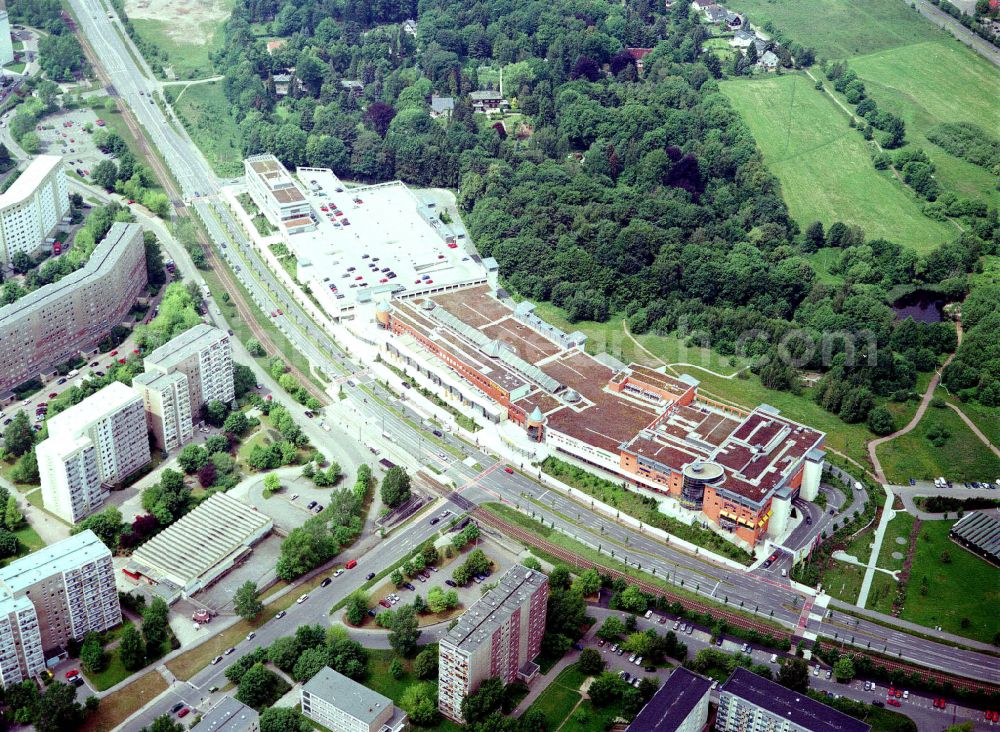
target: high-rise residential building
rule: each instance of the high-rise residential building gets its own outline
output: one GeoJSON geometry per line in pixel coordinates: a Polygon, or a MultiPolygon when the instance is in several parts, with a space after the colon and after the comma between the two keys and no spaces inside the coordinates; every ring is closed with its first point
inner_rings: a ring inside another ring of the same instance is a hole
{"type": "Polygon", "coordinates": [[[229,696],[225,696],[212,708],[204,714],[199,722],[191,728],[191,732],[260,732],[260,718],[258,713],[252,708],[229,696]]]}
{"type": "MultiPolygon", "coordinates": [[[[67,183],[61,157],[54,155],[41,155],[34,158],[6,192],[0,195],[0,255],[6,267],[10,267],[15,253],[21,252],[32,254],[44,244],[45,240],[69,212],[69,203],[67,183]]],[[[3,29],[6,11],[0,11],[0,53],[2,53],[2,38],[10,42],[9,22],[3,29]]]]}
{"type": "Polygon", "coordinates": [[[701,732],[707,727],[712,680],[694,673],[682,667],[677,667],[664,684],[647,703],[624,732],[701,732]]]}
{"type": "Polygon", "coordinates": [[[284,234],[291,234],[316,229],[316,222],[313,217],[312,206],[282,163],[275,156],[268,154],[261,154],[248,158],[244,161],[245,179],[250,196],[271,224],[277,228],[284,234]]]}
{"type": "Polygon", "coordinates": [[[189,410],[193,420],[200,420],[200,409],[209,402],[216,400],[228,403],[235,399],[231,341],[226,332],[206,324],[199,324],[172,339],[149,354],[144,360],[145,370],[149,375],[182,373],[187,379],[189,410]]]}
{"type": "Polygon", "coordinates": [[[45,662],[37,615],[34,607],[27,597],[15,597],[3,592],[0,601],[0,685],[7,687],[39,674],[45,667],[45,662]]]}
{"type": "Polygon", "coordinates": [[[502,576],[497,585],[470,607],[440,642],[439,663],[439,709],[444,716],[462,723],[461,705],[464,698],[475,692],[483,681],[497,676],[509,684],[518,679],[531,682],[539,668],[532,660],[539,654],[545,627],[549,589],[547,575],[516,564],[502,576]]]}
{"type": "Polygon", "coordinates": [[[49,437],[36,447],[43,502],[46,509],[69,522],[76,523],[97,510],[102,506],[112,486],[120,482],[150,462],[149,441],[142,398],[122,382],[113,382],[88,398],[48,420],[49,437]]]}
{"type": "Polygon", "coordinates": [[[5,686],[36,675],[45,668],[45,659],[62,655],[70,639],[81,639],[88,631],[102,632],[121,624],[122,617],[115,581],[111,553],[92,531],[87,530],[28,555],[0,569],[0,680],[5,686]]]}
{"type": "Polygon", "coordinates": [[[811,698],[802,692],[794,691],[743,668],[737,668],[719,690],[719,703],[715,728],[721,732],[870,732],[870,725],[811,698]]]}
{"type": "Polygon", "coordinates": [[[328,667],[324,667],[315,676],[302,686],[300,692],[302,714],[333,732],[401,732],[407,728],[407,715],[393,704],[390,699],[347,677],[328,667]]]}
{"type": "Polygon", "coordinates": [[[65,276],[57,282],[44,286],[0,309],[0,394],[4,394],[25,381],[54,373],[54,367],[93,349],[124,319],[146,287],[147,273],[141,225],[116,222],[94,250],[84,267],[65,276]]]}
{"type": "Polygon", "coordinates": [[[0,65],[5,65],[12,62],[15,58],[8,12],[4,0],[0,0],[0,65]]]}
{"type": "Polygon", "coordinates": [[[194,434],[187,376],[178,371],[170,374],[150,372],[137,375],[132,382],[133,387],[142,397],[146,414],[148,428],[153,434],[157,444],[161,449],[169,451],[181,446],[191,440],[194,434]]]}

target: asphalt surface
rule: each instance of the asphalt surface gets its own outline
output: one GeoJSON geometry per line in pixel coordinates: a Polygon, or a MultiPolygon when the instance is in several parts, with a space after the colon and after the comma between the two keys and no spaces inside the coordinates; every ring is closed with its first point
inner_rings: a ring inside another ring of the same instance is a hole
{"type": "MultiPolygon", "coordinates": [[[[94,0],[70,0],[82,30],[97,49],[116,92],[133,110],[208,230],[218,250],[264,313],[283,311],[273,319],[294,347],[334,381],[343,384],[348,404],[355,411],[360,440],[375,440],[405,466],[419,468],[431,461],[458,485],[459,503],[502,500],[521,504],[530,497],[543,503],[531,505],[532,512],[594,547],[615,545],[616,557],[679,584],[732,606],[770,616],[791,626],[798,623],[804,597],[777,573],[779,566],[747,573],[734,571],[673,548],[636,530],[623,527],[550,490],[524,474],[505,474],[498,459],[447,434],[439,441],[420,425],[423,418],[377,384],[349,386],[347,376],[364,371],[345,356],[338,345],[305,314],[255,253],[240,226],[217,196],[220,185],[193,141],[168,121],[158,105],[149,101],[148,92],[157,86],[151,75],[138,68],[107,16],[108,7],[94,0]],[[443,441],[482,467],[477,470],[451,456],[440,458],[436,444],[443,441]],[[392,435],[391,446],[381,436],[383,431],[392,435]],[[410,423],[399,416],[401,410],[410,423]]],[[[1000,683],[1000,667],[992,657],[892,630],[873,622],[842,616],[839,612],[830,617],[804,619],[805,629],[829,637],[847,638],[853,644],[960,675],[1000,683]]],[[[317,435],[320,447],[334,436],[317,435]]],[[[315,621],[323,611],[297,622],[315,621]]],[[[414,526],[407,530],[419,533],[425,529],[414,526]]]]}

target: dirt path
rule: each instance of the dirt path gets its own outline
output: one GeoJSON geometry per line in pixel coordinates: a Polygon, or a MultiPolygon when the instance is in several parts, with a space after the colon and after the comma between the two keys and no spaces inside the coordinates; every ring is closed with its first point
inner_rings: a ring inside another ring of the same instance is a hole
{"type": "Polygon", "coordinates": [[[958,414],[963,421],[978,438],[998,457],[1000,457],[1000,448],[993,444],[988,438],[978,427],[959,407],[949,402],[947,405],[958,414]]]}
{"type": "Polygon", "coordinates": [[[935,373],[930,381],[916,412],[908,424],[904,427],[887,436],[875,439],[868,443],[868,453],[874,467],[877,478],[883,485],[888,482],[877,455],[877,448],[882,445],[912,431],[921,420],[929,404],[940,381],[942,371],[951,363],[961,343],[962,337],[961,323],[956,320],[957,334],[956,351],[949,355],[945,362],[935,373]]]}

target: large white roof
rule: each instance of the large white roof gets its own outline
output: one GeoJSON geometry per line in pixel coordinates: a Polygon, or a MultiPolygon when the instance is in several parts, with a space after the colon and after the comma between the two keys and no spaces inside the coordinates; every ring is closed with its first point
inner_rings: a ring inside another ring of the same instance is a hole
{"type": "Polygon", "coordinates": [[[24,170],[7,191],[0,195],[0,209],[20,203],[32,195],[39,185],[54,169],[58,168],[62,161],[61,156],[51,155],[39,155],[33,159],[29,166],[24,170]]]}
{"type": "Polygon", "coordinates": [[[141,397],[130,387],[121,382],[115,381],[79,403],[56,415],[48,420],[48,432],[50,437],[66,437],[76,434],[97,420],[120,409],[132,401],[141,401],[141,397]]]}

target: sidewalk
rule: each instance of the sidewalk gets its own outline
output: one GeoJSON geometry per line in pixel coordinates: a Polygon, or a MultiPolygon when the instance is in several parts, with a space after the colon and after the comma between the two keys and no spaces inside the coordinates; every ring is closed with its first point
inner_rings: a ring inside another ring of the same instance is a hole
{"type": "Polygon", "coordinates": [[[865,607],[874,575],[880,550],[888,524],[895,515],[892,505],[894,500],[894,495],[888,486],[882,486],[886,496],[886,501],[878,528],[877,528],[871,554],[856,604],[860,609],[865,607]]]}

